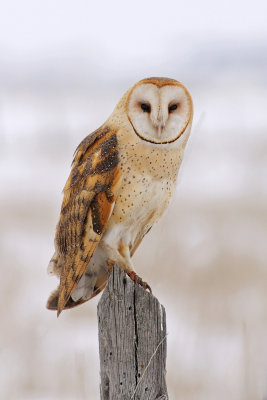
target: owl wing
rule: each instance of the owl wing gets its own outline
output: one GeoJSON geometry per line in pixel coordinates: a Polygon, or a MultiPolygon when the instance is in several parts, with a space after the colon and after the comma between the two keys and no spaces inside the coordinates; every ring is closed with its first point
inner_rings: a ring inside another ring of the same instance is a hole
{"type": "Polygon", "coordinates": [[[64,188],[64,197],[59,221],[57,227],[55,240],[56,250],[64,261],[60,276],[57,310],[59,315],[65,306],[86,269],[91,258],[104,232],[113,207],[120,178],[119,153],[116,132],[106,127],[98,130],[85,138],[78,147],[76,151],[71,172],[64,188]]]}

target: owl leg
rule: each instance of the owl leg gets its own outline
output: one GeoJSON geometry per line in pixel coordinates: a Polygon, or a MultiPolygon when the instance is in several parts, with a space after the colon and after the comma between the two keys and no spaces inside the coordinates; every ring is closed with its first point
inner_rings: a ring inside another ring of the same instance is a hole
{"type": "Polygon", "coordinates": [[[109,254],[108,264],[111,272],[114,265],[117,263],[133,281],[141,286],[146,290],[146,289],[150,291],[151,294],[152,292],[151,287],[138,276],[134,270],[134,268],[131,259],[129,246],[125,244],[121,239],[119,243],[118,249],[115,249],[106,244],[104,245],[107,246],[107,251],[109,254]]]}
{"type": "Polygon", "coordinates": [[[135,270],[134,269],[131,259],[128,257],[126,249],[123,248],[125,251],[122,251],[122,247],[123,246],[119,245],[118,249],[104,242],[100,243],[104,249],[105,248],[106,253],[108,257],[108,264],[111,269],[117,263],[127,274],[135,270]]]}
{"type": "MultiPolygon", "coordinates": [[[[148,282],[144,282],[141,277],[138,276],[135,272],[133,268],[132,269],[131,271],[125,271],[130,278],[137,284],[138,284],[144,288],[145,290],[149,290],[151,294],[152,292],[151,287],[146,283],[148,282]]],[[[119,251],[121,255],[125,258],[130,265],[132,265],[131,259],[130,250],[129,246],[124,244],[122,240],[120,242],[119,251]]]]}

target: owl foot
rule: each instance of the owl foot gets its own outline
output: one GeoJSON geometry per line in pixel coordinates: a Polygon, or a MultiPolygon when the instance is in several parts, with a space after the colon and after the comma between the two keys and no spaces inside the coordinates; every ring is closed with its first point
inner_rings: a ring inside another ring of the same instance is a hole
{"type": "MultiPolygon", "coordinates": [[[[148,283],[143,281],[134,271],[129,269],[128,267],[127,270],[124,266],[119,263],[117,264],[122,267],[122,268],[125,272],[131,279],[134,283],[139,285],[143,287],[145,290],[149,290],[149,291],[152,295],[152,290],[148,283]]],[[[107,261],[108,273],[111,274],[114,266],[117,263],[111,259],[107,259],[107,261]]]]}
{"type": "Polygon", "coordinates": [[[148,282],[144,282],[134,271],[132,271],[126,274],[132,279],[130,280],[132,280],[136,283],[134,284],[139,284],[141,286],[146,290],[150,290],[149,291],[152,295],[152,292],[151,287],[146,283],[148,282]]]}

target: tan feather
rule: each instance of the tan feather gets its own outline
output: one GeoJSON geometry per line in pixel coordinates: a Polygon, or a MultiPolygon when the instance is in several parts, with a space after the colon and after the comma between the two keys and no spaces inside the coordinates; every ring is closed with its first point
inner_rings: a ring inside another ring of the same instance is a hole
{"type": "Polygon", "coordinates": [[[47,308],[54,308],[55,296],[58,296],[58,316],[67,304],[72,293],[84,273],[95,250],[103,234],[111,212],[120,176],[119,158],[116,133],[107,127],[105,127],[88,136],[77,148],[71,172],[64,188],[64,197],[59,221],[57,228],[55,241],[57,250],[61,259],[62,269],[61,268],[59,291],[48,301],[47,308]]]}

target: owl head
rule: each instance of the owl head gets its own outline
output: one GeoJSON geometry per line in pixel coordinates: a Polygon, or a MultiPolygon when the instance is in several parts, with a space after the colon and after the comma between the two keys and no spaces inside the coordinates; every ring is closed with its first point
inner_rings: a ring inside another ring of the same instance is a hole
{"type": "Polygon", "coordinates": [[[191,97],[187,89],[178,81],[166,78],[149,78],[140,81],[133,86],[127,94],[126,103],[126,112],[135,134],[147,142],[158,144],[173,143],[184,134],[189,133],[193,114],[193,106],[191,97]]]}

